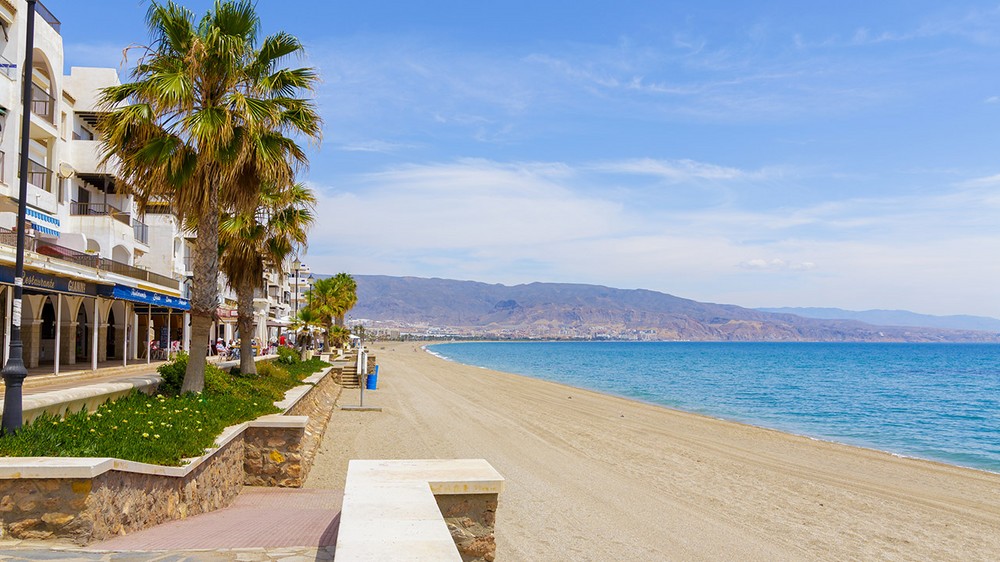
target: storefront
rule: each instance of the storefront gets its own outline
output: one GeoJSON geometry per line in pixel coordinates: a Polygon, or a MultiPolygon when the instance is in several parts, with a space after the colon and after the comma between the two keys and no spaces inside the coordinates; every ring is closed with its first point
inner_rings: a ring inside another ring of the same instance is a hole
{"type": "Polygon", "coordinates": [[[102,286],[98,288],[98,294],[114,300],[127,303],[132,321],[128,329],[130,333],[138,334],[138,337],[129,339],[132,343],[131,357],[137,359],[167,359],[174,353],[181,350],[189,350],[189,315],[190,305],[189,300],[147,289],[116,284],[112,286],[102,286]]]}

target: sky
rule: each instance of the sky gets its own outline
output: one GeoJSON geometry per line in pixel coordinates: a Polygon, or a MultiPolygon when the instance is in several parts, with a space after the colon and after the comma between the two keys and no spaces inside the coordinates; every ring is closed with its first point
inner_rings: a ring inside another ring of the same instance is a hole
{"type": "MultiPolygon", "coordinates": [[[[302,177],[320,200],[304,261],[319,273],[385,274],[474,280],[492,283],[564,282],[651,289],[697,300],[753,307],[818,306],[851,309],[902,309],[931,314],[1000,315],[1000,2],[954,1],[622,1],[288,1],[259,0],[265,34],[285,30],[304,41],[307,58],[290,63],[315,67],[323,80],[314,96],[325,122],[322,142],[310,148],[311,165],[302,177]]],[[[124,46],[146,43],[145,0],[43,0],[61,22],[67,66],[120,66],[124,46]]],[[[201,14],[211,2],[190,0],[180,2],[201,14]]]]}

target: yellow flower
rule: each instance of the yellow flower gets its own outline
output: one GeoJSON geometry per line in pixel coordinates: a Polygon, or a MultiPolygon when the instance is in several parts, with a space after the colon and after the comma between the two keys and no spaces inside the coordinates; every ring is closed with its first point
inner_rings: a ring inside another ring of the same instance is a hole
{"type": "Polygon", "coordinates": [[[149,437],[149,434],[144,432],[143,434],[142,432],[142,435],[144,438],[149,437]]]}
{"type": "Polygon", "coordinates": [[[90,430],[91,433],[95,433],[96,431],[96,429],[92,428],[90,430]]]}
{"type": "Polygon", "coordinates": [[[122,422],[123,423],[128,423],[128,420],[127,419],[123,419],[122,422]]]}
{"type": "Polygon", "coordinates": [[[101,413],[97,412],[99,413],[96,413],[96,417],[101,418],[99,417],[103,417],[101,413]]]}
{"type": "Polygon", "coordinates": [[[158,434],[154,434],[154,438],[159,439],[160,437],[160,435],[158,434]]]}

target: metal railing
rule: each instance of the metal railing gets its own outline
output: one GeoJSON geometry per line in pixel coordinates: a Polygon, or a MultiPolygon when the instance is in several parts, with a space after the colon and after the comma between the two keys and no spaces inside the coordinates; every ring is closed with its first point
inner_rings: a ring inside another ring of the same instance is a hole
{"type": "Polygon", "coordinates": [[[35,5],[35,10],[38,15],[53,28],[56,32],[61,34],[61,22],[38,0],[35,5]]]}
{"type": "Polygon", "coordinates": [[[132,224],[133,229],[135,238],[144,244],[148,244],[149,238],[149,229],[148,225],[139,220],[133,219],[132,224]]]}
{"type": "Polygon", "coordinates": [[[54,125],[55,123],[54,116],[55,100],[53,96],[36,84],[32,84],[32,90],[31,111],[54,125]]]}
{"type": "Polygon", "coordinates": [[[11,61],[4,56],[0,55],[0,74],[2,74],[12,81],[16,81],[17,79],[16,68],[17,70],[17,64],[11,61]]]}
{"type": "Polygon", "coordinates": [[[45,166],[29,158],[28,165],[28,181],[29,183],[50,192],[51,180],[53,171],[45,166]]]}
{"type": "Polygon", "coordinates": [[[184,271],[193,271],[193,256],[185,256],[183,260],[184,271]]]}
{"type": "MultiPolygon", "coordinates": [[[[60,246],[38,238],[25,236],[25,250],[30,251],[53,258],[97,269],[111,272],[136,279],[154,283],[177,290],[180,286],[180,282],[170,277],[146,270],[124,263],[101,257],[96,254],[84,252],[60,246]]],[[[16,248],[16,231],[8,229],[0,228],[0,244],[16,248]]]]}
{"type": "Polygon", "coordinates": [[[104,203],[96,203],[71,201],[70,206],[70,214],[76,216],[98,216],[107,215],[127,225],[132,225],[130,213],[126,213],[112,205],[104,203]]]}

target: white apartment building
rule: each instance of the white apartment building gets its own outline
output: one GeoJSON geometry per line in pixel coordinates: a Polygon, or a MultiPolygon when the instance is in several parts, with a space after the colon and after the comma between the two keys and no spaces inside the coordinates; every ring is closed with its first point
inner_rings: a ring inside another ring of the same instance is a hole
{"type": "MultiPolygon", "coordinates": [[[[100,88],[120,83],[115,69],[74,67],[64,76],[63,50],[59,19],[37,2],[33,56],[24,289],[22,323],[25,365],[29,368],[49,366],[57,373],[68,366],[97,368],[97,362],[149,360],[148,347],[191,349],[187,293],[190,280],[191,233],[185,231],[166,203],[151,206],[139,217],[135,203],[116,181],[114,162],[102,166],[95,126],[101,111],[97,103],[100,88]]],[[[22,86],[27,4],[24,0],[0,0],[0,157],[0,325],[3,331],[3,361],[7,361],[15,259],[22,86]]],[[[265,302],[259,308],[259,338],[268,339],[268,324],[278,327],[288,315],[289,289],[274,275],[277,303],[265,302]]],[[[235,296],[220,279],[220,321],[214,334],[228,341],[236,337],[235,296]]],[[[151,354],[162,358],[164,350],[151,354]]]]}

